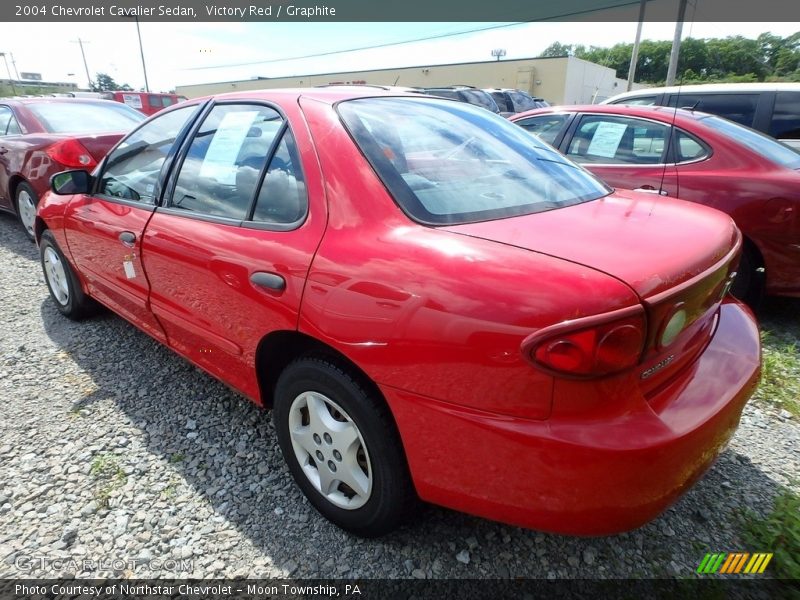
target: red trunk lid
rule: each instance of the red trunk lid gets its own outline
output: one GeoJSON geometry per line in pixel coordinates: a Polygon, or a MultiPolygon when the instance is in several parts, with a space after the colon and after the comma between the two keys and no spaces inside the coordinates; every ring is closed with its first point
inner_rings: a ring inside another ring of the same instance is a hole
{"type": "Polygon", "coordinates": [[[526,216],[447,227],[452,232],[486,239],[561,258],[599,270],[626,283],[640,296],[648,317],[646,348],[638,368],[644,393],[654,392],[669,379],[669,375],[692,361],[702,350],[714,331],[717,309],[728,286],[738,259],[741,236],[732,220],[722,212],[683,201],[623,190],[619,190],[608,197],[574,206],[526,216]],[[679,334],[667,344],[663,343],[666,325],[678,310],[686,316],[679,334]]]}
{"type": "Polygon", "coordinates": [[[74,136],[65,136],[74,138],[82,144],[89,152],[98,163],[108,152],[125,134],[123,133],[100,133],[98,134],[82,134],[74,136]]]}

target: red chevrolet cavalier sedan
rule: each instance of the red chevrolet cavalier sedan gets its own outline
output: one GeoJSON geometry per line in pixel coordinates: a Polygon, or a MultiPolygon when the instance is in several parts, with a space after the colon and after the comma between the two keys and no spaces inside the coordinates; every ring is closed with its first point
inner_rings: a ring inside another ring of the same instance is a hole
{"type": "Polygon", "coordinates": [[[272,408],[280,448],[300,489],[326,518],[357,535],[376,536],[396,526],[417,498],[506,523],[571,534],[605,534],[630,529],[651,520],[677,499],[709,466],[732,435],[760,372],[759,338],[752,313],[728,294],[743,240],[729,216],[710,208],[629,191],[612,192],[605,184],[503,118],[467,104],[381,89],[335,88],[236,93],[197,100],[157,114],[120,142],[94,171],[62,172],[40,205],[35,226],[45,275],[55,306],[69,318],[83,317],[99,302],[260,405],[272,408]]]}

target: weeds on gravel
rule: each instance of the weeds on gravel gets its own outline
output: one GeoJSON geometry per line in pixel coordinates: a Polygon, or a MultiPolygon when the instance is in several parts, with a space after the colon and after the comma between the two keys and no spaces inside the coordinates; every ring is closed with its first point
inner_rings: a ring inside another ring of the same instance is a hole
{"type": "Polygon", "coordinates": [[[762,519],[750,511],[746,511],[742,515],[744,538],[754,551],[775,553],[770,568],[772,575],[779,578],[800,579],[800,494],[785,487],[776,498],[772,511],[762,519]]]}
{"type": "Polygon", "coordinates": [[[94,498],[98,508],[108,508],[109,499],[113,491],[123,486],[126,482],[127,478],[118,461],[118,456],[111,454],[103,454],[95,457],[90,468],[90,474],[101,483],[95,491],[94,498]]]}
{"type": "Polygon", "coordinates": [[[796,416],[800,416],[800,362],[800,358],[795,342],[782,340],[765,330],[762,334],[763,353],[762,368],[762,376],[758,393],[758,397],[772,405],[786,410],[796,416]]]}

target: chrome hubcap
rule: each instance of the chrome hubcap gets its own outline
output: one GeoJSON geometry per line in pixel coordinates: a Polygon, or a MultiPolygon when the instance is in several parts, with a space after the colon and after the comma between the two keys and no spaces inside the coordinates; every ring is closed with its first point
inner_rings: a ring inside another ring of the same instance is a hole
{"type": "Polygon", "coordinates": [[[34,235],[34,228],[36,212],[36,207],[32,197],[28,192],[23,190],[18,194],[18,206],[20,219],[27,232],[32,236],[34,235]]]}
{"type": "Polygon", "coordinates": [[[66,273],[62,262],[59,256],[51,247],[46,247],[44,254],[44,271],[49,287],[57,301],[63,306],[67,305],[69,301],[69,291],[66,273]]]}
{"type": "Polygon", "coordinates": [[[296,397],[289,410],[289,431],[295,455],[305,475],[315,488],[333,504],[344,509],[352,510],[362,507],[370,498],[372,486],[372,476],[370,460],[362,435],[350,416],[339,406],[324,395],[316,392],[305,392],[296,397]]]}

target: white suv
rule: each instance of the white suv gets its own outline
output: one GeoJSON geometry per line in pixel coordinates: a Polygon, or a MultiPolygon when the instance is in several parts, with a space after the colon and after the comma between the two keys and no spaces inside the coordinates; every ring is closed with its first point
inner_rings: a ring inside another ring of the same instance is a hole
{"type": "Polygon", "coordinates": [[[718,115],[765,133],[795,148],[800,149],[800,83],[745,83],[741,84],[704,84],[642,89],[617,95],[605,100],[602,104],[658,105],[692,109],[718,115]]]}

